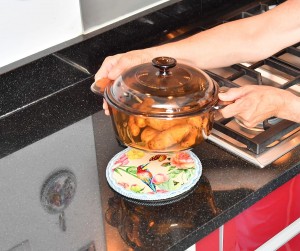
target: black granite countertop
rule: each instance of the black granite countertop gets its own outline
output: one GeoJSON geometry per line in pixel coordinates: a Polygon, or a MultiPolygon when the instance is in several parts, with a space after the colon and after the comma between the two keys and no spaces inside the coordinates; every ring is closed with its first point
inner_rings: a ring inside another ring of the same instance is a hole
{"type": "Polygon", "coordinates": [[[101,99],[95,97],[89,90],[89,84],[93,81],[93,77],[106,56],[128,51],[129,50],[143,48],[175,40],[195,33],[217,24],[224,22],[224,19],[234,18],[244,6],[255,11],[258,1],[203,1],[185,0],[162,9],[108,31],[56,52],[25,65],[0,75],[0,129],[6,130],[10,127],[13,132],[1,134],[0,156],[4,156],[33,142],[65,126],[101,109],[101,99]],[[226,16],[229,11],[233,12],[230,16],[226,16]],[[37,121],[37,118],[42,120],[44,122],[37,121]],[[28,128],[24,131],[19,128],[28,128]],[[69,119],[57,119],[61,117],[69,119]],[[45,122],[53,121],[49,124],[45,122]]]}
{"type": "Polygon", "coordinates": [[[272,164],[262,169],[246,162],[210,143],[204,142],[192,150],[201,161],[203,170],[202,176],[195,189],[186,197],[178,201],[167,205],[157,206],[143,206],[128,201],[111,190],[107,182],[105,173],[107,164],[112,157],[122,150],[114,138],[110,120],[102,111],[93,115],[93,119],[100,184],[103,206],[103,215],[105,219],[106,239],[108,250],[126,250],[126,244],[134,247],[141,245],[135,250],[184,250],[222,225],[297,175],[300,171],[300,164],[299,160],[300,146],[279,159],[272,164]],[[157,232],[147,229],[147,224],[151,221],[156,221],[158,225],[157,232]],[[127,219],[118,216],[123,214],[131,215],[127,219]],[[130,229],[131,224],[137,224],[136,229],[130,229]],[[171,228],[171,224],[178,224],[176,228],[171,228]],[[143,236],[142,231],[148,234],[143,236]],[[131,243],[134,239],[137,243],[131,243]],[[106,144],[102,145],[104,140],[106,144]]]}
{"type": "Polygon", "coordinates": [[[179,38],[219,23],[229,10],[237,10],[243,5],[252,6],[256,1],[191,1],[183,1],[99,35],[4,74],[0,76],[0,172],[3,179],[0,183],[1,212],[0,221],[4,223],[0,231],[0,249],[8,250],[18,243],[28,240],[34,250],[76,250],[93,240],[98,250],[129,250],[133,247],[137,250],[184,250],[216,229],[300,173],[299,146],[270,165],[261,169],[231,154],[209,142],[203,142],[192,150],[199,158],[204,168],[200,180],[187,196],[176,202],[167,205],[153,206],[141,205],[130,202],[114,192],[107,184],[105,172],[107,164],[112,157],[123,149],[116,141],[110,119],[102,110],[102,98],[93,94],[90,90],[94,75],[105,56],[129,50],[166,42],[169,33],[175,34],[179,38]],[[46,177],[61,167],[69,169],[77,176],[77,189],[74,201],[65,210],[67,231],[59,230],[58,215],[46,215],[40,204],[39,192],[46,177]],[[159,224],[155,232],[147,228],[150,218],[159,224]],[[119,214],[129,215],[127,223],[119,214]],[[29,203],[28,212],[23,206],[29,203]],[[25,220],[26,228],[21,232],[25,220]],[[29,211],[35,212],[34,217],[29,211]],[[142,231],[148,231],[146,236],[142,231]]]}

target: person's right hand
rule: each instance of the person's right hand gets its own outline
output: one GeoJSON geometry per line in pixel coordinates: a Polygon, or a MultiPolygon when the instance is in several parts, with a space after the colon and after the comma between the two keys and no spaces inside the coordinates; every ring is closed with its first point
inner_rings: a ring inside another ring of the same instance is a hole
{"type": "Polygon", "coordinates": [[[219,93],[219,98],[223,101],[235,101],[231,104],[220,110],[219,110],[224,118],[235,117],[239,119],[246,127],[253,127],[268,118],[275,117],[291,120],[300,123],[300,114],[299,110],[300,98],[287,90],[264,85],[248,85],[237,88],[232,88],[224,93],[219,93]]]}
{"type": "MultiPolygon", "coordinates": [[[[131,51],[121,54],[117,54],[113,56],[110,56],[106,57],[97,73],[96,72],[95,78],[95,82],[96,82],[101,79],[106,78],[113,80],[114,80],[119,77],[122,73],[123,72],[128,69],[139,64],[150,62],[154,57],[155,56],[151,53],[151,49],[145,49],[143,50],[135,50],[131,51]]],[[[103,102],[103,109],[105,110],[105,114],[109,116],[109,112],[107,103],[104,99],[103,102]]]]}

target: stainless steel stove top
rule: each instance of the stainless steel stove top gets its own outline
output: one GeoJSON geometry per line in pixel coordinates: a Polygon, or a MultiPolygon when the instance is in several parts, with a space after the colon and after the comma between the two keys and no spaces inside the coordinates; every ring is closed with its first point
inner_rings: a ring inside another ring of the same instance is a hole
{"type": "MultiPolygon", "coordinates": [[[[251,130],[244,127],[233,118],[228,119],[216,119],[212,132],[208,139],[228,151],[260,167],[264,167],[275,161],[288,152],[299,145],[300,141],[300,125],[291,121],[271,118],[262,122],[258,129],[251,130]]],[[[270,57],[254,63],[246,63],[238,64],[227,67],[209,70],[207,73],[218,82],[220,86],[235,87],[239,87],[247,85],[266,85],[288,90],[296,95],[300,96],[300,42],[282,50],[270,57]]],[[[260,14],[276,7],[277,1],[269,0],[246,7],[232,13],[227,13],[225,17],[220,16],[215,24],[207,24],[207,27],[195,24],[172,32],[168,37],[172,37],[172,41],[184,38],[212,27],[218,24],[249,17],[260,14]]]]}
{"type": "MultiPolygon", "coordinates": [[[[212,133],[207,139],[211,141],[234,154],[260,167],[264,167],[273,162],[300,144],[300,125],[290,121],[273,118],[265,121],[257,128],[251,129],[243,127],[237,120],[233,119],[221,119],[216,122],[212,133]]],[[[224,68],[210,70],[208,73],[222,85],[230,87],[236,87],[248,85],[267,85],[285,89],[299,96],[300,96],[300,42],[279,52],[273,56],[264,60],[251,64],[247,63],[239,64],[224,68]]]]}
{"type": "Polygon", "coordinates": [[[277,143],[276,146],[272,146],[268,149],[260,154],[256,154],[246,148],[246,146],[231,137],[226,135],[215,129],[213,129],[212,134],[208,138],[208,140],[216,144],[230,152],[262,168],[275,161],[285,154],[287,153],[300,144],[300,131],[298,127],[297,129],[293,131],[291,135],[289,135],[287,139],[277,143]]]}

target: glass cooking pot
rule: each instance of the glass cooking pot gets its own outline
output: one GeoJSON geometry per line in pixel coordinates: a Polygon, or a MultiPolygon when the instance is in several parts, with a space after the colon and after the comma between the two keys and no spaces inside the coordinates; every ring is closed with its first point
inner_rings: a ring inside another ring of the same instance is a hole
{"type": "Polygon", "coordinates": [[[113,126],[118,140],[128,146],[143,150],[155,152],[165,152],[186,150],[195,146],[201,142],[210,134],[214,117],[214,111],[219,108],[218,103],[218,96],[219,88],[218,84],[203,71],[188,65],[177,63],[174,58],[166,57],[157,57],[152,60],[152,63],[146,63],[135,66],[126,71],[114,81],[103,79],[93,84],[91,88],[93,92],[103,95],[108,104],[113,126]]]}

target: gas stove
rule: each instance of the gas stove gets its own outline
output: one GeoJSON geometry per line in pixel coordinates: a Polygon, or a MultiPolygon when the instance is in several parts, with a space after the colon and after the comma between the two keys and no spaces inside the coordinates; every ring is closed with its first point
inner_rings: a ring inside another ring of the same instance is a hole
{"type": "MultiPolygon", "coordinates": [[[[207,139],[236,155],[260,167],[264,167],[299,145],[300,141],[300,125],[291,121],[274,118],[270,118],[253,128],[248,128],[234,118],[220,119],[215,122],[212,133],[207,139]]],[[[266,85],[287,90],[299,96],[300,96],[300,42],[294,45],[284,49],[269,58],[253,63],[245,63],[233,65],[229,67],[218,69],[213,69],[208,72],[211,77],[217,80],[221,86],[234,87],[238,87],[248,85],[266,85]]],[[[249,17],[266,11],[277,6],[271,1],[267,1],[266,3],[255,6],[248,10],[244,10],[236,15],[225,20],[223,22],[249,17]]]]}
{"type": "MultiPolygon", "coordinates": [[[[264,167],[299,145],[300,141],[300,125],[291,121],[274,118],[270,118],[264,121],[253,128],[247,128],[241,122],[234,118],[224,119],[221,118],[214,123],[212,134],[207,138],[212,142],[254,164],[260,167],[264,167]]],[[[263,85],[270,85],[279,88],[287,89],[297,95],[300,95],[299,79],[300,69],[297,70],[295,65],[288,59],[295,57],[285,55],[285,61],[276,56],[270,58],[253,64],[248,64],[234,65],[225,69],[217,69],[213,70],[209,73],[213,78],[218,79],[219,84],[231,87],[236,87],[250,84],[263,85]],[[289,64],[294,65],[295,67],[292,71],[296,75],[290,75],[287,73],[291,68],[289,64]]],[[[287,54],[287,48],[280,55],[287,54]]],[[[296,47],[289,47],[298,50],[300,50],[296,47]]],[[[298,58],[298,63],[300,62],[300,58],[298,58]]]]}
{"type": "MultiPolygon", "coordinates": [[[[273,162],[300,144],[300,125],[291,121],[272,118],[266,120],[262,122],[254,128],[247,128],[241,123],[234,118],[224,119],[220,118],[215,121],[211,135],[207,139],[228,151],[260,167],[264,167],[273,162]]],[[[246,85],[266,85],[287,90],[299,96],[300,96],[300,42],[284,49],[272,56],[258,62],[237,64],[227,67],[210,70],[206,72],[219,83],[220,86],[233,87],[238,87],[246,85]]],[[[250,5],[226,14],[211,22],[207,21],[203,21],[199,24],[192,24],[166,35],[175,40],[181,39],[223,23],[249,17],[260,14],[276,7],[281,1],[276,1],[270,0],[250,4],[250,5]]]]}
{"type": "MultiPolygon", "coordinates": [[[[234,118],[228,119],[220,119],[214,124],[214,128],[212,133],[208,139],[231,152],[260,167],[264,167],[299,145],[300,141],[300,129],[299,124],[286,120],[275,118],[271,118],[264,121],[254,128],[248,128],[234,118]]],[[[300,95],[300,42],[277,53],[271,57],[251,64],[247,63],[233,65],[229,67],[220,69],[212,69],[209,73],[213,78],[217,79],[220,84],[229,87],[236,87],[248,85],[266,85],[287,90],[297,95],[300,95]]],[[[227,20],[223,20],[224,22],[252,16],[276,7],[271,0],[265,4],[258,4],[256,7],[246,10],[227,20]]]]}

